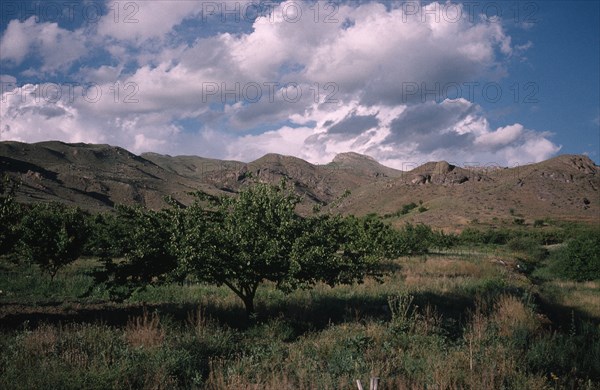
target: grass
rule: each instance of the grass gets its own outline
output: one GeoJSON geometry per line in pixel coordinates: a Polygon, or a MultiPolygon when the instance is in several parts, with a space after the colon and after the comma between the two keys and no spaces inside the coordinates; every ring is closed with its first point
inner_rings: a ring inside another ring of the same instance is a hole
{"type": "Polygon", "coordinates": [[[81,297],[87,294],[87,301],[108,299],[108,295],[103,289],[94,287],[91,273],[102,265],[95,259],[89,259],[85,258],[70,264],[61,269],[53,280],[35,264],[16,264],[0,259],[0,303],[21,303],[40,304],[54,302],[76,301],[81,302],[86,300],[81,297]]]}
{"type": "Polygon", "coordinates": [[[566,282],[547,276],[530,278],[516,270],[516,253],[503,246],[485,246],[474,249],[461,248],[424,256],[402,258],[389,262],[382,283],[371,279],[360,285],[330,287],[319,283],[314,289],[283,293],[267,283],[257,293],[258,318],[252,323],[245,322],[242,302],[225,288],[198,284],[155,286],[138,292],[121,304],[107,302],[102,285],[94,289],[89,274],[99,264],[91,259],[81,259],[59,273],[53,282],[33,267],[3,264],[0,279],[2,291],[0,313],[0,388],[22,389],[51,388],[85,388],[322,389],[355,388],[357,378],[366,384],[371,376],[379,376],[382,389],[468,388],[479,389],[514,388],[542,389],[553,388],[597,388],[600,384],[600,296],[598,282],[566,282]]]}

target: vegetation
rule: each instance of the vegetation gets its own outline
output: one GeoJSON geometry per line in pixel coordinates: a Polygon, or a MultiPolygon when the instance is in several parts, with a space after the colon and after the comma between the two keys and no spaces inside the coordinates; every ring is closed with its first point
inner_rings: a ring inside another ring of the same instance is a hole
{"type": "Polygon", "coordinates": [[[600,236],[597,231],[588,231],[572,239],[564,246],[555,252],[552,261],[553,261],[552,268],[555,273],[559,276],[577,281],[587,281],[600,279],[600,236]]]}
{"type": "Polygon", "coordinates": [[[104,261],[104,271],[96,273],[97,282],[106,283],[112,297],[118,300],[123,300],[138,289],[142,289],[149,285],[163,282],[173,277],[172,273],[178,265],[177,258],[172,247],[172,240],[173,228],[169,214],[165,211],[157,211],[147,210],[137,207],[118,207],[116,216],[106,215],[95,218],[96,233],[95,240],[90,249],[104,261]]]}
{"type": "Polygon", "coordinates": [[[241,192],[235,197],[208,198],[203,196],[190,207],[178,209],[174,214],[179,226],[175,246],[183,268],[193,274],[198,280],[227,286],[243,301],[248,315],[254,314],[254,299],[259,285],[264,281],[272,281],[279,288],[289,291],[299,286],[307,287],[321,281],[331,285],[361,281],[369,271],[374,247],[379,247],[379,230],[383,225],[376,227],[368,222],[328,216],[305,219],[295,214],[295,207],[300,200],[297,196],[286,191],[284,187],[257,185],[241,192]],[[211,201],[212,207],[206,207],[201,203],[206,200],[211,201]]]}
{"type": "Polygon", "coordinates": [[[17,186],[18,185],[7,176],[0,178],[0,221],[3,221],[0,225],[0,256],[11,252],[14,248],[18,239],[18,224],[20,217],[20,207],[15,201],[14,197],[17,186]]]}
{"type": "Polygon", "coordinates": [[[85,217],[79,209],[68,208],[59,203],[50,203],[48,204],[36,204],[24,214],[20,226],[21,233],[20,250],[24,258],[40,266],[44,271],[48,272],[53,280],[59,269],[77,259],[81,254],[87,238],[87,229],[85,217]]]}
{"type": "Polygon", "coordinates": [[[204,388],[208,389],[355,388],[355,380],[379,376],[382,388],[595,388],[600,386],[600,271],[598,229],[580,225],[513,226],[509,229],[466,229],[458,235],[440,232],[422,224],[406,224],[397,230],[373,213],[363,217],[323,214],[303,218],[294,212],[299,198],[283,186],[258,185],[240,192],[236,197],[212,197],[201,193],[188,208],[172,202],[170,208],[159,211],[119,206],[113,213],[88,215],[80,210],[52,204],[23,207],[16,205],[5,188],[1,199],[13,221],[2,233],[18,244],[6,247],[16,256],[0,258],[0,388],[204,388]]]}
{"type": "MultiPolygon", "coordinates": [[[[406,204],[403,205],[401,209],[400,209],[394,213],[390,214],[387,214],[384,216],[385,218],[398,217],[409,214],[411,211],[419,207],[417,204],[413,202],[406,204]]],[[[419,212],[423,212],[428,210],[423,206],[419,208],[419,212]]]]}

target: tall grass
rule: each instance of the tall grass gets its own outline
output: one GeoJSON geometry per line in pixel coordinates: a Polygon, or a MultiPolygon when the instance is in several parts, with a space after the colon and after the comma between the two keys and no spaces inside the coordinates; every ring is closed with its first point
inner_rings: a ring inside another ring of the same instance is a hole
{"type": "MultiPolygon", "coordinates": [[[[478,389],[516,388],[536,389],[569,387],[594,388],[600,385],[600,328],[594,322],[584,321],[575,310],[566,323],[551,323],[534,297],[545,292],[513,269],[510,259],[496,263],[497,252],[479,255],[437,255],[400,259],[391,263],[383,281],[368,280],[360,285],[331,287],[321,284],[312,289],[285,294],[267,282],[257,293],[258,318],[252,323],[243,322],[243,308],[237,298],[226,289],[202,285],[170,285],[153,287],[137,292],[122,308],[145,303],[145,308],[119,322],[62,323],[49,317],[38,325],[3,329],[0,338],[0,388],[23,389],[69,388],[222,389],[356,389],[356,380],[378,376],[383,389],[467,388],[478,389]]],[[[76,301],[82,288],[58,293],[60,274],[48,288],[52,294],[76,301]]],[[[16,293],[11,297],[26,306],[43,298],[42,290],[36,290],[34,299],[16,293]]],[[[87,266],[75,263],[72,270],[65,268],[63,275],[86,277],[87,266]]],[[[574,284],[581,291],[596,291],[597,284],[574,284]]],[[[45,309],[28,306],[29,310],[44,314],[45,309]]],[[[559,296],[544,295],[558,304],[559,296]]],[[[1,319],[12,315],[0,309],[1,319]]]]}

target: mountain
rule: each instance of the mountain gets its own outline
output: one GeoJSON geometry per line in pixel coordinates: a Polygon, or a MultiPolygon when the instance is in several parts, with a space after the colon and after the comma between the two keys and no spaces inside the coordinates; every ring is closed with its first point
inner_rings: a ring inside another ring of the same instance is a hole
{"type": "Polygon", "coordinates": [[[510,224],[520,217],[529,223],[537,219],[575,220],[600,223],[600,168],[586,156],[572,155],[563,155],[543,162],[510,168],[480,167],[467,169],[454,166],[444,161],[427,163],[403,174],[393,180],[359,188],[338,207],[340,212],[362,214],[374,212],[384,215],[393,213],[412,202],[421,204],[427,210],[423,212],[416,211],[392,221],[396,223],[411,222],[420,222],[451,229],[459,229],[470,224],[510,224]]]}
{"type": "Polygon", "coordinates": [[[303,197],[299,212],[308,213],[318,204],[324,212],[351,213],[361,215],[374,212],[386,216],[391,223],[398,225],[408,222],[422,222],[452,230],[460,229],[471,224],[509,224],[521,218],[527,223],[544,218],[598,222],[600,218],[600,168],[586,156],[563,155],[543,162],[510,168],[496,167],[458,167],[443,161],[426,163],[409,171],[402,171],[383,166],[370,157],[354,153],[339,153],[330,164],[315,165],[295,157],[275,154],[268,154],[252,162],[229,161],[190,156],[172,156],[150,153],[138,156],[118,147],[108,145],[70,144],[55,141],[30,144],[6,141],[0,143],[0,173],[20,179],[21,183],[17,196],[21,202],[58,201],[95,211],[109,209],[116,204],[141,204],[154,209],[165,207],[164,197],[168,195],[183,203],[191,202],[191,192],[199,190],[213,194],[231,194],[255,182],[278,183],[284,179],[303,197]],[[410,202],[423,206],[405,215],[396,212],[410,202]]]}

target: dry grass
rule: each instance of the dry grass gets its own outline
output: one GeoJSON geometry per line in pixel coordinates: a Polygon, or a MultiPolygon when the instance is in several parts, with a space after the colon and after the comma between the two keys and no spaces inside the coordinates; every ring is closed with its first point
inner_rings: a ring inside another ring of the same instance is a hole
{"type": "Polygon", "coordinates": [[[411,259],[401,260],[402,267],[401,274],[404,279],[404,284],[409,291],[432,291],[440,293],[448,293],[456,290],[472,282],[486,278],[491,278],[499,276],[503,276],[507,273],[505,269],[497,265],[484,260],[466,260],[457,258],[434,257],[421,261],[411,259]]]}
{"type": "Polygon", "coordinates": [[[48,324],[44,324],[39,327],[31,331],[26,332],[23,341],[23,348],[32,355],[39,356],[44,356],[53,352],[57,344],[59,337],[58,330],[54,327],[48,324]]]}
{"type": "Polygon", "coordinates": [[[124,336],[126,340],[131,346],[136,347],[154,348],[162,346],[165,338],[165,331],[161,325],[159,315],[156,313],[149,314],[145,308],[142,315],[129,320],[124,332],[124,336]]]}
{"type": "Polygon", "coordinates": [[[509,337],[517,331],[526,331],[531,333],[535,332],[540,325],[533,311],[525,306],[518,298],[508,295],[504,295],[499,298],[495,305],[495,309],[493,319],[497,326],[499,335],[503,337],[509,337]]]}
{"type": "Polygon", "coordinates": [[[555,295],[555,299],[561,304],[565,306],[571,307],[586,313],[591,316],[598,318],[600,318],[600,282],[596,281],[580,282],[557,280],[549,282],[550,287],[561,292],[555,295]]]}

